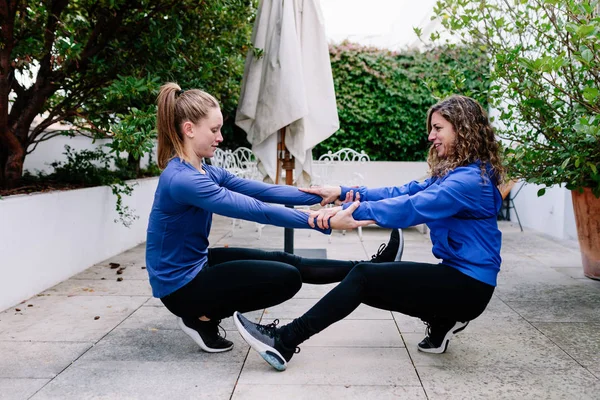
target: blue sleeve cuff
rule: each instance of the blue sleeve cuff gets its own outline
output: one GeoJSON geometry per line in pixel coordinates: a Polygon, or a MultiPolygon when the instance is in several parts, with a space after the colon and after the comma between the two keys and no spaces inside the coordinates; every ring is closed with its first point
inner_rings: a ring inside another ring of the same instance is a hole
{"type": "MultiPolygon", "coordinates": [[[[341,188],[341,193],[339,199],[340,201],[344,201],[348,192],[351,190],[356,189],[356,188],[349,187],[345,186],[340,186],[341,188]]],[[[354,198],[351,200],[354,201],[354,198]]],[[[355,194],[354,195],[355,197],[355,194]]]]}
{"type": "Polygon", "coordinates": [[[318,227],[317,222],[317,218],[316,216],[313,220],[315,227],[314,229],[324,234],[331,234],[332,230],[331,228],[326,229],[322,229],[318,227]]]}

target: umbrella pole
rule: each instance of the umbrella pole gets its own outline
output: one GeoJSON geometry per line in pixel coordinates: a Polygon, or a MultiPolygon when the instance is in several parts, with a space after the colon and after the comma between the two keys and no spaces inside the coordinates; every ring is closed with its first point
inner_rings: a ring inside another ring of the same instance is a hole
{"type": "MultiPolygon", "coordinates": [[[[286,127],[279,129],[279,135],[280,139],[278,142],[278,159],[282,163],[278,162],[276,181],[279,182],[279,173],[282,167],[286,172],[286,185],[293,185],[293,172],[295,164],[293,157],[285,145],[285,133],[286,127]],[[281,168],[278,166],[281,164],[281,168]]],[[[291,228],[284,228],[284,251],[291,254],[294,254],[294,230],[291,228]]],[[[293,208],[292,204],[285,207],[293,208]]]]}

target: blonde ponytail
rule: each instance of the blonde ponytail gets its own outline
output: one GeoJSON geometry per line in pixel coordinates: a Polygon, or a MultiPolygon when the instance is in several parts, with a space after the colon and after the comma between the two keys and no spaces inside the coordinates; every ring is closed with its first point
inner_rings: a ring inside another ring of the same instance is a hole
{"type": "Polygon", "coordinates": [[[219,103],[213,96],[201,90],[195,89],[183,91],[176,83],[169,82],[161,86],[157,100],[158,163],[159,168],[164,169],[172,158],[177,157],[183,159],[187,159],[184,149],[184,139],[181,130],[181,126],[183,122],[189,121],[195,124],[207,116],[208,112],[213,108],[219,108],[219,103]]]}

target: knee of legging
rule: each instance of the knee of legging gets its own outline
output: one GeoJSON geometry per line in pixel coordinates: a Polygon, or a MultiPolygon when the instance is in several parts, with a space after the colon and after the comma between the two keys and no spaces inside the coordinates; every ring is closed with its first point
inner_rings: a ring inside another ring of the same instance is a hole
{"type": "Polygon", "coordinates": [[[299,291],[302,285],[302,278],[300,273],[297,268],[290,265],[285,265],[287,266],[281,268],[280,276],[281,276],[282,285],[291,292],[293,291],[294,294],[299,291]]]}
{"type": "Polygon", "coordinates": [[[370,263],[366,262],[361,262],[354,266],[345,279],[349,279],[362,281],[366,281],[368,275],[368,271],[370,266],[370,263]]]}

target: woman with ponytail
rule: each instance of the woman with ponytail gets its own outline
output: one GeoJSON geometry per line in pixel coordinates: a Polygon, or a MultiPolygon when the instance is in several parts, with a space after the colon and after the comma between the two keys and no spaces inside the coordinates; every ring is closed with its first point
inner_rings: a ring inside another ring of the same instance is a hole
{"type": "MultiPolygon", "coordinates": [[[[299,191],[296,187],[272,185],[237,177],[218,167],[203,164],[202,159],[213,157],[215,149],[224,141],[221,132],[223,119],[217,99],[199,89],[183,90],[175,83],[167,83],[161,87],[158,97],[157,128],[158,134],[158,165],[162,170],[148,224],[146,255],[147,269],[153,294],[177,317],[180,328],[194,340],[206,352],[220,352],[230,350],[234,344],[220,335],[218,328],[219,321],[232,315],[235,310],[251,311],[276,305],[292,297],[300,289],[302,282],[321,284],[341,281],[357,262],[350,261],[304,259],[289,253],[237,248],[209,248],[208,240],[213,213],[230,217],[290,228],[315,229],[328,234],[332,229],[310,228],[308,215],[298,210],[271,205],[263,202],[296,205],[310,205],[322,202],[320,196],[299,191]]],[[[333,228],[344,213],[340,213],[339,217],[331,221],[333,228]]],[[[355,204],[344,214],[349,215],[359,204],[355,204]]],[[[367,225],[367,221],[355,225],[367,225]]]]}

